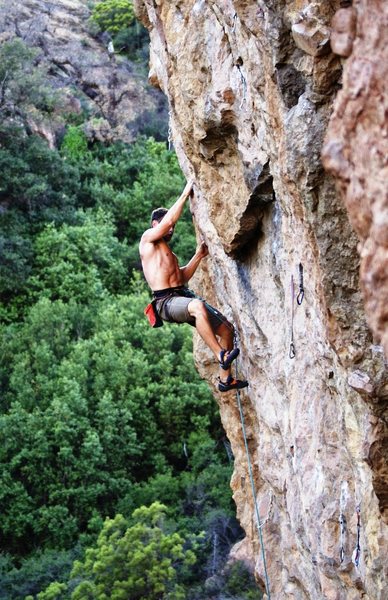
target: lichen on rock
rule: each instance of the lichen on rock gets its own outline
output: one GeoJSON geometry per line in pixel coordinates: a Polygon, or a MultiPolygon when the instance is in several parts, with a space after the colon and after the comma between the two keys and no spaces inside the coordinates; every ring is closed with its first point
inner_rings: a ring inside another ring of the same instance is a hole
{"type": "MultiPolygon", "coordinates": [[[[383,599],[386,574],[387,529],[386,412],[387,403],[386,378],[382,340],[384,286],[365,296],[377,310],[368,319],[380,337],[375,339],[367,325],[359,279],[358,233],[362,240],[361,278],[364,291],[385,280],[382,269],[386,262],[385,212],[380,168],[377,179],[365,183],[370,165],[381,167],[383,100],[384,68],[369,57],[344,69],[344,86],[353,81],[350,97],[339,93],[344,60],[330,51],[331,21],[343,2],[306,1],[194,0],[135,0],[135,8],[150,32],[152,81],[163,90],[169,101],[174,146],[186,177],[195,177],[195,196],[191,206],[198,234],[207,244],[211,253],[195,283],[201,294],[218,306],[236,324],[241,349],[240,372],[251,382],[243,401],[258,504],[264,520],[271,509],[263,530],[272,598],[383,599]],[[298,292],[300,263],[303,267],[305,298],[300,306],[291,295],[291,275],[298,292]],[[360,129],[351,107],[364,109],[368,90],[373,92],[369,111],[360,129]],[[332,176],[323,170],[321,155],[325,135],[325,166],[334,174],[347,201],[343,205],[332,176]],[[356,153],[356,144],[365,143],[371,130],[370,145],[363,158],[356,153]],[[289,358],[292,321],[296,356],[289,358]],[[372,202],[362,206],[361,199],[366,189],[372,202]],[[349,218],[347,210],[350,202],[358,204],[349,218]],[[360,561],[354,557],[359,540],[360,561]]],[[[232,485],[238,516],[247,536],[234,553],[253,562],[260,586],[264,589],[264,576],[240,422],[234,394],[217,396],[223,421],[236,461],[232,485]]],[[[198,371],[214,385],[216,374],[211,355],[197,339],[198,371]]],[[[354,8],[362,21],[365,2],[359,1],[354,8]]],[[[367,18],[364,24],[357,22],[357,36],[371,23],[367,18]]],[[[357,37],[351,42],[353,54],[361,43],[357,37]]],[[[375,49],[384,43],[375,39],[375,49]]]]}

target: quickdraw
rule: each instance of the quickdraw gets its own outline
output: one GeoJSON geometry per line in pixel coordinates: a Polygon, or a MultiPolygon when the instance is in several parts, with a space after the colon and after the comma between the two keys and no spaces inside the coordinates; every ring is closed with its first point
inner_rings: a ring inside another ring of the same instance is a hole
{"type": "Polygon", "coordinates": [[[356,567],[358,567],[360,562],[361,556],[360,538],[361,526],[361,521],[360,504],[358,504],[356,508],[357,516],[357,541],[355,550],[353,554],[353,561],[356,567]]]}
{"type": "Polygon", "coordinates": [[[168,130],[168,150],[171,151],[172,151],[173,147],[173,137],[171,123],[172,118],[171,111],[170,109],[169,113],[168,130]]]}
{"type": "Polygon", "coordinates": [[[300,305],[302,304],[304,297],[304,292],[303,273],[303,266],[300,262],[299,265],[299,292],[297,296],[297,304],[300,305]]]}
{"type": "Polygon", "coordinates": [[[346,527],[346,519],[342,512],[341,511],[339,519],[340,527],[340,563],[342,564],[344,560],[345,556],[344,544],[346,527]]]}
{"type": "Polygon", "coordinates": [[[238,61],[236,65],[239,72],[242,84],[243,92],[242,100],[241,101],[239,107],[241,109],[246,101],[247,87],[247,82],[245,77],[241,69],[241,65],[238,61]]]}
{"type": "Polygon", "coordinates": [[[234,34],[236,29],[237,17],[238,17],[237,12],[235,12],[233,18],[232,34],[233,32],[234,34]]]}
{"type": "Polygon", "coordinates": [[[348,483],[345,481],[343,481],[341,486],[340,503],[340,513],[339,517],[340,531],[340,564],[342,564],[345,558],[346,528],[347,523],[346,520],[345,513],[348,497],[348,483]]]}
{"type": "Polygon", "coordinates": [[[295,353],[294,336],[293,328],[294,318],[294,296],[295,298],[294,280],[293,275],[291,275],[291,333],[291,338],[289,350],[289,358],[291,359],[295,358],[296,352],[295,353]]]}

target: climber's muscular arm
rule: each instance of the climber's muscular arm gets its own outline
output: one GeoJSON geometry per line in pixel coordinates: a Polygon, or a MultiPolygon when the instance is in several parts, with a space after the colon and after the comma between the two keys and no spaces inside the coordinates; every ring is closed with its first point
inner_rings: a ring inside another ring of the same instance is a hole
{"type": "Polygon", "coordinates": [[[156,242],[162,239],[175,225],[181,215],[184,205],[192,190],[193,182],[189,181],[186,185],[181,195],[171,208],[168,211],[161,221],[155,226],[145,231],[142,236],[140,244],[140,252],[142,252],[142,244],[156,242]]]}
{"type": "Polygon", "coordinates": [[[180,268],[181,276],[182,274],[183,283],[187,283],[191,278],[194,274],[200,263],[202,259],[208,255],[208,249],[205,243],[202,242],[200,246],[194,255],[186,266],[180,268]]]}

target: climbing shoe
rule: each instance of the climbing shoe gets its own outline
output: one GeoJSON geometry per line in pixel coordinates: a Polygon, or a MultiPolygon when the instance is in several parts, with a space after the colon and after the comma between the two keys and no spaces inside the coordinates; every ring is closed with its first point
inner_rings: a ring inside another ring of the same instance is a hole
{"type": "Polygon", "coordinates": [[[244,388],[248,386],[248,381],[244,381],[233,378],[233,376],[229,375],[226,381],[219,380],[218,388],[220,392],[226,392],[231,390],[240,389],[244,388]]]}
{"type": "Polygon", "coordinates": [[[230,351],[226,350],[221,350],[219,363],[222,369],[227,370],[231,364],[237,357],[239,354],[240,350],[238,348],[234,348],[230,351]]]}

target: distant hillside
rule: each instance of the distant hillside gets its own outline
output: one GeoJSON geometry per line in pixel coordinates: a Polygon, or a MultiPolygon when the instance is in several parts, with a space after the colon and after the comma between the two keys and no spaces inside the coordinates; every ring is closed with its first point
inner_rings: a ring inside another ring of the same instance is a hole
{"type": "MultiPolygon", "coordinates": [[[[69,112],[76,123],[85,123],[84,127],[89,138],[110,141],[117,139],[132,141],[140,132],[160,138],[166,137],[167,127],[167,110],[165,96],[147,84],[147,36],[141,25],[137,23],[128,32],[135,47],[138,41],[142,50],[133,61],[115,51],[109,33],[99,31],[90,21],[90,4],[79,0],[59,0],[53,3],[42,0],[26,0],[22,3],[16,3],[12,0],[3,0],[0,7],[0,44],[18,36],[28,45],[37,49],[36,64],[46,66],[49,76],[49,85],[59,92],[62,99],[61,109],[68,120],[69,112]]],[[[61,129],[60,124],[54,117],[50,123],[32,123],[33,128],[53,145],[61,129]]]]}

